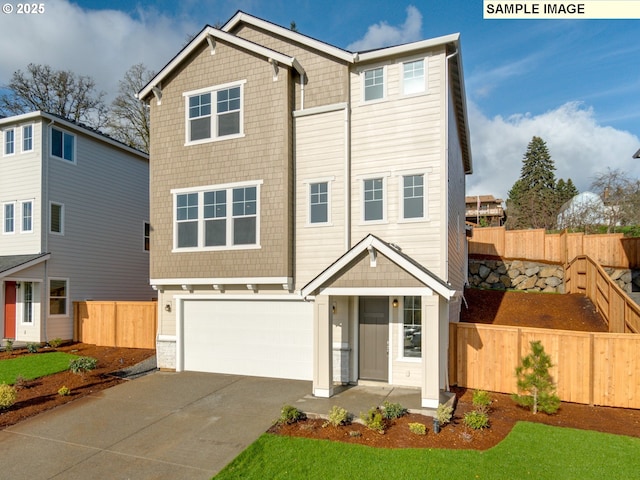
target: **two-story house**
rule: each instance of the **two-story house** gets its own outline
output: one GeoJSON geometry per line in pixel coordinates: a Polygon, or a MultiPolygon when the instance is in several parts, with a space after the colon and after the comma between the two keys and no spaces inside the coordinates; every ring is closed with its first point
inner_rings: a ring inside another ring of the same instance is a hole
{"type": "Polygon", "coordinates": [[[472,171],[459,35],[453,35],[366,52],[349,52],[239,11],[220,29],[207,26],[138,93],[151,107],[151,285],[159,291],[158,365],[164,368],[313,380],[313,395],[331,397],[335,383],[377,382],[421,388],[423,406],[437,407],[441,390],[446,390],[449,321],[457,321],[466,274],[465,175],[472,171]]]}
{"type": "Polygon", "coordinates": [[[73,300],[150,300],[155,294],[148,284],[149,191],[148,184],[149,166],[148,155],[126,146],[95,131],[47,113],[36,112],[0,119],[0,210],[0,332],[3,338],[26,342],[44,342],[56,338],[73,339],[73,300]]]}

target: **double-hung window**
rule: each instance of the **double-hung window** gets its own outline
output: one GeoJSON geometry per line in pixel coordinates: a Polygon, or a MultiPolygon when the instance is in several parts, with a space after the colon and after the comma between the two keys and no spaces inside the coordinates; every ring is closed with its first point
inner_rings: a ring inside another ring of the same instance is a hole
{"type": "Polygon", "coordinates": [[[24,152],[33,150],[33,125],[27,125],[22,127],[22,151],[24,152]]]}
{"type": "Polygon", "coordinates": [[[4,155],[13,155],[15,152],[15,129],[9,129],[4,131],[4,155]]]}
{"type": "Polygon", "coordinates": [[[363,180],[363,217],[364,221],[379,221],[384,219],[384,178],[373,178],[363,180]]]}
{"type": "Polygon", "coordinates": [[[423,219],[425,216],[425,205],[424,174],[418,174],[416,175],[406,175],[402,177],[403,219],[423,219]]]}
{"type": "Polygon", "coordinates": [[[33,232],[33,201],[26,201],[21,203],[22,219],[22,226],[21,231],[24,233],[33,232]]]}
{"type": "Polygon", "coordinates": [[[67,281],[62,279],[51,279],[49,286],[49,315],[67,315],[67,308],[68,288],[67,281]]]}
{"type": "Polygon", "coordinates": [[[369,101],[381,99],[384,97],[384,68],[382,67],[364,71],[364,101],[369,101]]]}
{"type": "Polygon", "coordinates": [[[403,317],[404,339],[404,357],[417,358],[421,358],[421,328],[422,324],[421,319],[422,314],[421,309],[421,296],[405,296],[403,300],[403,317]]]}
{"type": "Polygon", "coordinates": [[[23,309],[22,322],[26,324],[33,324],[34,308],[34,286],[33,282],[22,282],[23,300],[23,309]]]}
{"type": "Polygon", "coordinates": [[[425,61],[422,58],[421,60],[406,62],[402,64],[403,93],[406,95],[420,93],[425,91],[425,61]]]}
{"type": "Polygon", "coordinates": [[[15,232],[15,203],[6,203],[3,207],[3,211],[4,215],[3,220],[3,233],[8,234],[15,232]]]}
{"type": "Polygon", "coordinates": [[[261,181],[203,187],[189,191],[180,190],[174,191],[175,213],[174,248],[179,251],[210,250],[237,248],[259,248],[259,233],[260,187],[261,181]]]}
{"type": "Polygon", "coordinates": [[[75,162],[75,136],[71,134],[58,129],[52,126],[51,131],[51,155],[58,158],[71,162],[75,162]]]}
{"type": "Polygon", "coordinates": [[[309,183],[309,224],[325,224],[329,222],[329,182],[309,183]]]}
{"type": "Polygon", "coordinates": [[[229,84],[192,92],[185,93],[187,122],[187,144],[194,143],[199,143],[238,136],[242,134],[243,82],[233,84],[229,84]]]}
{"type": "Polygon", "coordinates": [[[59,234],[64,234],[64,205],[52,202],[50,205],[50,210],[49,229],[50,233],[59,234]]]}

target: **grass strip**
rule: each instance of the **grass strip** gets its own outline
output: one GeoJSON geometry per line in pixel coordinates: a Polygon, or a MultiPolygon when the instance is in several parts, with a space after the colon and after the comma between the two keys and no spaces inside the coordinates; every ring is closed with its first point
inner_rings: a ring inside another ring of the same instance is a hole
{"type": "Polygon", "coordinates": [[[78,356],[62,352],[48,352],[46,353],[41,353],[25,355],[12,359],[0,360],[0,383],[13,384],[19,376],[27,380],[30,380],[67,370],[69,367],[69,362],[78,356]]]}

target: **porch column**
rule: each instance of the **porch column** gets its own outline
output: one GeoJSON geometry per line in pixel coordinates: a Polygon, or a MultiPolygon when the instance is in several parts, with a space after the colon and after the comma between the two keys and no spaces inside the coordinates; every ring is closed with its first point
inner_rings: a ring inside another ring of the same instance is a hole
{"type": "Polygon", "coordinates": [[[441,303],[446,301],[438,295],[434,293],[429,296],[422,296],[422,327],[423,329],[421,338],[422,346],[422,370],[421,403],[422,407],[427,408],[437,408],[440,402],[440,378],[442,369],[441,360],[441,352],[440,317],[442,309],[441,303]]]}
{"type": "Polygon", "coordinates": [[[324,295],[315,296],[314,309],[313,356],[313,395],[319,397],[328,398],[333,395],[333,339],[329,300],[329,296],[324,295]]]}

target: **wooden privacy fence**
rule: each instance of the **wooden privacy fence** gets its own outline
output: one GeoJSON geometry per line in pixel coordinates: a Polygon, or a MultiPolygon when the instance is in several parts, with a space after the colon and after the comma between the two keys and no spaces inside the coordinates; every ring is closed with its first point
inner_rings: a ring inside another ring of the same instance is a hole
{"type": "Polygon", "coordinates": [[[611,333],[640,333],[640,306],[629,297],[609,276],[600,265],[588,256],[582,255],[573,259],[565,269],[565,293],[578,293],[586,295],[592,302],[607,324],[611,333]]]}
{"type": "Polygon", "coordinates": [[[530,342],[539,340],[552,360],[553,366],[551,373],[557,386],[557,392],[561,400],[578,403],[627,408],[640,408],[640,336],[627,334],[595,333],[461,323],[450,323],[449,376],[450,383],[463,387],[505,393],[514,393],[517,389],[515,370],[522,357],[530,354],[530,342]]]}
{"type": "Polygon", "coordinates": [[[507,230],[503,227],[489,227],[485,228],[474,228],[473,235],[469,240],[469,254],[491,255],[506,258],[566,264],[578,255],[587,255],[602,265],[621,268],[640,268],[640,238],[626,238],[621,234],[602,234],[586,235],[582,233],[569,233],[565,231],[558,234],[547,234],[544,229],[526,230],[507,230]]]}
{"type": "Polygon", "coordinates": [[[84,302],[73,302],[74,310],[74,340],[100,346],[108,346],[130,348],[142,348],[155,349],[155,344],[157,328],[157,302],[100,301],[86,301],[84,302]]]}

